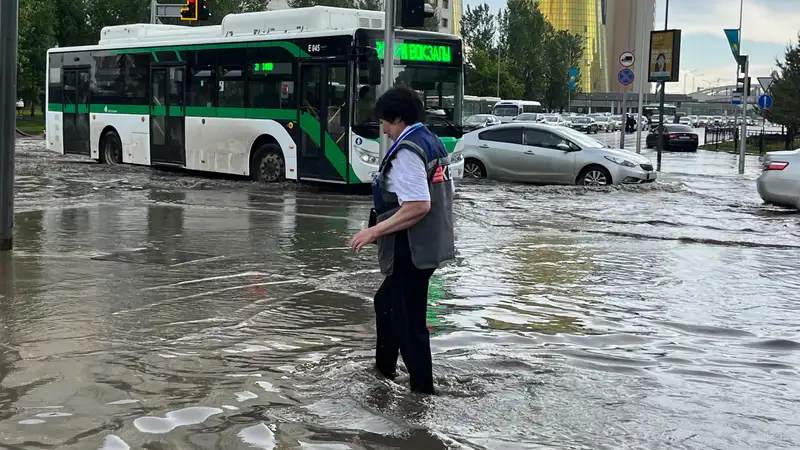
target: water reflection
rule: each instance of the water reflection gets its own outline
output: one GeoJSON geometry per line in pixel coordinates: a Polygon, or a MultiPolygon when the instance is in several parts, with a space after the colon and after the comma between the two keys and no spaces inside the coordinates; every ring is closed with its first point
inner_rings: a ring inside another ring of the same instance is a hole
{"type": "Polygon", "coordinates": [[[665,156],[663,180],[651,186],[599,189],[524,186],[499,183],[462,183],[457,192],[458,259],[432,276],[428,313],[439,396],[427,399],[411,395],[403,375],[395,383],[382,380],[371,371],[374,340],[372,298],[379,283],[374,247],[355,255],[346,248],[347,239],[362,224],[370,205],[365,197],[321,192],[292,185],[263,187],[236,179],[199,178],[189,174],[48,160],[30,153],[20,159],[21,207],[17,216],[17,253],[0,257],[0,433],[9,448],[358,448],[698,448],[792,448],[800,438],[795,418],[800,411],[791,394],[800,370],[798,320],[794,321],[797,251],[764,246],[773,241],[799,246],[796,216],[764,214],[750,180],[724,174],[731,164],[729,155],[665,156]],[[708,245],[710,237],[726,245],[708,245]]]}

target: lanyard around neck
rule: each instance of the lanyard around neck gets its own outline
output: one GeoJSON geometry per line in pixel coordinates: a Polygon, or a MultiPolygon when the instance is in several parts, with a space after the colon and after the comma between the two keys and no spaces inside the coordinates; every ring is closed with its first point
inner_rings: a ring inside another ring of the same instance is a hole
{"type": "Polygon", "coordinates": [[[400,142],[406,138],[409,134],[423,126],[421,123],[417,123],[404,131],[392,145],[387,152],[382,163],[383,166],[396,149],[400,142]]]}

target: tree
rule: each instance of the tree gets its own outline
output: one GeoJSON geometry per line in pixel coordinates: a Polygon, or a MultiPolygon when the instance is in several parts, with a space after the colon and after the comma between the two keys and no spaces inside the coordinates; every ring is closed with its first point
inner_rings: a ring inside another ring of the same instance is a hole
{"type": "Polygon", "coordinates": [[[383,0],[356,0],[356,7],[359,9],[375,11],[381,11],[383,7],[383,0]]]}
{"type": "MultiPolygon", "coordinates": [[[[581,47],[582,43],[580,36],[571,34],[563,30],[549,29],[547,35],[545,51],[546,70],[543,74],[545,87],[542,102],[548,110],[563,110],[568,103],[569,91],[569,75],[570,67],[575,67],[580,60],[582,53],[581,47]]],[[[576,78],[576,90],[579,85],[579,79],[576,78]]]]}
{"type": "Polygon", "coordinates": [[[530,2],[530,0],[509,0],[501,24],[501,45],[500,50],[505,56],[512,68],[511,72],[520,80],[524,87],[523,99],[538,99],[543,97],[546,86],[542,75],[545,71],[545,49],[547,45],[547,35],[553,27],[545,19],[538,6],[538,2],[530,2]]]}
{"type": "Polygon", "coordinates": [[[772,122],[786,126],[789,130],[790,135],[794,135],[800,126],[800,42],[793,47],[791,44],[786,47],[784,61],[777,61],[779,72],[778,77],[771,87],[771,91],[774,98],[774,103],[768,114],[772,122]]]}
{"type": "Polygon", "coordinates": [[[288,5],[293,8],[308,7],[319,5],[324,6],[336,7],[345,8],[355,8],[357,4],[355,0],[289,0],[288,5]]]}
{"type": "Polygon", "coordinates": [[[466,47],[471,51],[481,51],[490,52],[496,48],[495,39],[497,31],[495,16],[490,11],[488,4],[485,3],[474,8],[468,6],[461,20],[461,26],[463,41],[466,47]]]}
{"type": "Polygon", "coordinates": [[[46,51],[55,45],[56,39],[55,31],[52,24],[56,22],[56,8],[52,2],[39,0],[21,0],[19,14],[19,46],[17,72],[17,87],[18,97],[24,100],[30,107],[31,116],[35,113],[35,105],[43,103],[43,97],[45,84],[46,58],[46,51]]]}
{"type": "MultiPolygon", "coordinates": [[[[483,96],[497,96],[498,69],[498,63],[496,55],[484,50],[475,50],[471,52],[469,61],[466,69],[467,91],[470,95],[483,96]]],[[[513,99],[522,98],[523,92],[523,85],[510,73],[508,64],[499,64],[500,97],[513,99]]]]}

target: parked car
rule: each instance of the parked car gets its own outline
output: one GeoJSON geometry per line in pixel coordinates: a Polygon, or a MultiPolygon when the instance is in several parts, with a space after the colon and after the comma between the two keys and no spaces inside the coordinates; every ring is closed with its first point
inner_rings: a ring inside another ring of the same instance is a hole
{"type": "Polygon", "coordinates": [[[594,118],[594,119],[598,126],[601,131],[608,132],[613,132],[617,130],[616,121],[612,120],[611,116],[607,116],[598,116],[594,118]]]}
{"type": "MultiPolygon", "coordinates": [[[[665,124],[662,136],[665,150],[686,151],[696,151],[698,147],[698,134],[689,126],[681,124],[665,124]]],[[[657,147],[658,137],[658,131],[657,129],[650,132],[646,138],[646,144],[647,148],[653,148],[657,147]]]]}
{"type": "Polygon", "coordinates": [[[555,114],[553,115],[545,115],[543,124],[544,123],[552,125],[561,126],[569,126],[567,121],[564,120],[562,116],[555,114]]]}
{"type": "Polygon", "coordinates": [[[605,185],[612,184],[635,184],[653,182],[657,176],[652,164],[647,158],[629,151],[609,148],[597,140],[569,128],[544,124],[524,123],[512,123],[466,133],[455,150],[462,152],[464,160],[464,178],[481,178],[549,184],[605,185]]]}
{"type": "Polygon", "coordinates": [[[477,114],[466,117],[463,122],[464,131],[470,131],[481,128],[497,125],[499,125],[501,122],[499,118],[491,114],[477,114]]]}
{"type": "Polygon", "coordinates": [[[512,119],[512,122],[539,122],[543,118],[543,114],[537,113],[523,113],[512,119]]]}
{"type": "Polygon", "coordinates": [[[595,133],[596,135],[599,131],[599,126],[593,118],[585,116],[581,117],[576,117],[572,119],[572,127],[574,130],[584,132],[588,134],[595,133]]]}
{"type": "Polygon", "coordinates": [[[695,123],[693,119],[692,118],[688,116],[684,116],[679,119],[679,123],[693,128],[695,127],[695,123]]]}
{"type": "Polygon", "coordinates": [[[764,202],[780,206],[800,209],[800,149],[789,151],[768,152],[762,159],[762,173],[757,180],[757,191],[764,202]]]}

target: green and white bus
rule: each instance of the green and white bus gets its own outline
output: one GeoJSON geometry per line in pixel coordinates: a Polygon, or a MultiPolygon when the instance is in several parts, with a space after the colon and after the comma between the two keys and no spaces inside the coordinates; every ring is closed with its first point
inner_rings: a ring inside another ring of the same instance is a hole
{"type": "MultiPolygon", "coordinates": [[[[227,15],[219,26],[192,27],[143,24],[104,27],[98,45],[48,50],[47,91],[47,148],[56,152],[86,156],[108,164],[168,165],[192,170],[248,176],[266,182],[288,179],[347,184],[369,183],[378,166],[380,128],[372,113],[381,78],[383,51],[383,12],[317,7],[227,15]]],[[[396,32],[394,81],[406,83],[426,98],[454,98],[444,117],[432,117],[429,128],[438,135],[452,154],[461,135],[463,85],[462,42],[456,35],[402,30],[396,32]]],[[[461,177],[461,155],[452,155],[454,177],[461,177]]]]}

